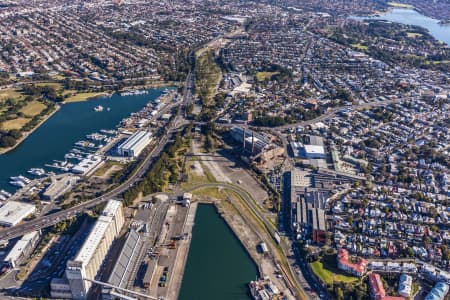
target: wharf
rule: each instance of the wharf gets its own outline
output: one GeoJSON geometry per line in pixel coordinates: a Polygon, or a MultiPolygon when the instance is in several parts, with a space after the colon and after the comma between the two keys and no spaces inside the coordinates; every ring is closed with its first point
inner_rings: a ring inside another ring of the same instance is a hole
{"type": "Polygon", "coordinates": [[[181,288],[181,285],[187,260],[190,246],[192,238],[192,230],[195,222],[195,218],[198,205],[199,204],[195,202],[190,205],[189,210],[187,214],[183,228],[183,233],[188,233],[188,237],[184,240],[180,241],[173,268],[172,277],[169,283],[168,290],[167,299],[178,299],[179,292],[181,288]]]}
{"type": "Polygon", "coordinates": [[[157,298],[171,299],[176,300],[180,289],[184,270],[189,250],[197,204],[194,204],[189,207],[185,207],[173,204],[168,208],[162,229],[158,237],[155,248],[158,253],[157,264],[148,264],[148,274],[144,275],[145,286],[150,296],[157,298]],[[163,286],[161,280],[164,276],[165,278],[163,286]]]}

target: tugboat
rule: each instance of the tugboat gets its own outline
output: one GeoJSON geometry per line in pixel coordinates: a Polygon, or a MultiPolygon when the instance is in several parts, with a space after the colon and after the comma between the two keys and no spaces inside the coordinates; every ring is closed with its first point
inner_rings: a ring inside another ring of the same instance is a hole
{"type": "Polygon", "coordinates": [[[99,105],[95,107],[94,110],[94,111],[98,112],[102,112],[104,110],[103,106],[99,105]]]}

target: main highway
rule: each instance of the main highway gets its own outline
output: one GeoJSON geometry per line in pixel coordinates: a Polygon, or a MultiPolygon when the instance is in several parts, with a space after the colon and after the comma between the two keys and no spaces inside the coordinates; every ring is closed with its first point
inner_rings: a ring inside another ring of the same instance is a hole
{"type": "MultiPolygon", "coordinates": [[[[51,214],[40,216],[34,219],[0,231],[0,240],[9,240],[13,238],[21,236],[29,232],[42,229],[56,224],[64,220],[69,219],[83,213],[88,210],[112,198],[116,197],[124,192],[137,182],[141,180],[149,168],[154,158],[159,156],[169,141],[172,135],[179,127],[185,123],[180,110],[172,121],[166,133],[158,141],[155,147],[144,157],[142,162],[128,179],[118,186],[96,198],[84,202],[75,206],[51,214]]],[[[186,78],[185,89],[183,93],[183,99],[180,106],[184,106],[192,100],[193,77],[190,72],[186,78]]]]}

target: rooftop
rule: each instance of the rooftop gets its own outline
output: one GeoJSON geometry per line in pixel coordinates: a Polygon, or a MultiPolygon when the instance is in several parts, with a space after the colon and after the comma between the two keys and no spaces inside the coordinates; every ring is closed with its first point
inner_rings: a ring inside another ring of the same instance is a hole
{"type": "Polygon", "coordinates": [[[119,146],[119,148],[124,149],[133,149],[139,143],[144,139],[147,139],[151,137],[151,133],[147,131],[137,131],[124,142],[119,146]]]}
{"type": "Polygon", "coordinates": [[[14,225],[18,223],[23,219],[29,215],[35,212],[36,209],[34,205],[27,203],[20,202],[16,201],[8,201],[5,205],[0,208],[0,223],[8,225],[14,225]]]}

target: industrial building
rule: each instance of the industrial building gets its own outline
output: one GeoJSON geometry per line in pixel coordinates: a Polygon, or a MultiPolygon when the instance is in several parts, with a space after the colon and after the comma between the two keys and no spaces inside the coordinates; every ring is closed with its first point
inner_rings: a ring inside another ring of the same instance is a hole
{"type": "Polygon", "coordinates": [[[72,298],[72,294],[70,288],[70,287],[66,278],[53,278],[50,283],[50,294],[52,298],[63,299],[70,299],[72,298]]]}
{"type": "Polygon", "coordinates": [[[43,194],[43,198],[47,200],[54,200],[61,196],[65,193],[72,189],[72,188],[77,182],[80,178],[81,177],[71,175],[69,174],[61,174],[63,175],[56,176],[52,176],[50,185],[47,187],[43,194]]]}
{"type": "Polygon", "coordinates": [[[304,136],[305,143],[296,142],[294,141],[289,144],[291,148],[293,156],[297,158],[316,159],[326,159],[326,155],[323,138],[319,136],[304,136]]]}
{"type": "Polygon", "coordinates": [[[251,296],[252,294],[252,299],[259,300],[278,299],[280,294],[281,294],[279,290],[270,280],[271,279],[261,279],[257,281],[251,281],[249,285],[251,296]]]}
{"type": "Polygon", "coordinates": [[[0,208],[0,225],[9,227],[14,226],[22,221],[23,219],[32,214],[36,212],[36,208],[34,205],[27,203],[15,201],[8,201],[5,205],[0,208]]]}
{"type": "Polygon", "coordinates": [[[137,131],[118,147],[118,151],[119,155],[127,157],[137,157],[142,151],[152,140],[152,135],[150,132],[146,131],[137,131]]]}
{"type": "Polygon", "coordinates": [[[315,242],[320,243],[324,243],[326,238],[325,205],[329,195],[329,191],[315,188],[312,188],[312,179],[308,172],[297,170],[290,171],[290,179],[288,182],[289,186],[287,190],[289,196],[290,212],[291,210],[290,218],[291,228],[297,239],[311,239],[315,242]]]}
{"type": "MultiPolygon", "coordinates": [[[[107,283],[120,288],[126,288],[127,283],[130,278],[132,274],[132,267],[133,263],[136,259],[139,253],[141,243],[139,234],[135,231],[131,230],[128,235],[119,257],[115,263],[114,267],[108,279],[107,283]]],[[[113,295],[112,296],[113,288],[104,286],[102,289],[102,299],[109,300],[115,299],[113,295]]]]}
{"type": "Polygon", "coordinates": [[[15,268],[23,262],[31,253],[35,247],[40,237],[40,231],[35,231],[30,233],[25,234],[12,248],[4,259],[4,265],[5,265],[11,268],[15,268]]]}
{"type": "Polygon", "coordinates": [[[263,135],[248,129],[244,129],[236,126],[231,129],[231,136],[237,141],[242,143],[243,150],[249,152],[252,156],[261,153],[270,143],[269,139],[263,135]]]}
{"type": "Polygon", "coordinates": [[[72,172],[76,174],[79,174],[83,175],[88,176],[97,168],[104,163],[103,158],[97,155],[88,155],[85,159],[81,160],[77,165],[72,168],[72,172]]]}
{"type": "Polygon", "coordinates": [[[278,146],[271,142],[270,138],[264,135],[248,129],[242,128],[235,126],[230,131],[231,135],[233,139],[241,143],[243,152],[243,154],[250,156],[250,159],[257,162],[263,163],[275,157],[284,153],[284,149],[278,146]]]}
{"type": "Polygon", "coordinates": [[[103,261],[113,242],[118,235],[124,223],[124,216],[122,208],[122,202],[114,200],[110,200],[107,204],[101,215],[96,222],[93,228],[74,259],[67,262],[66,275],[73,299],[87,299],[91,283],[89,280],[93,280],[97,274],[103,261]]]}

